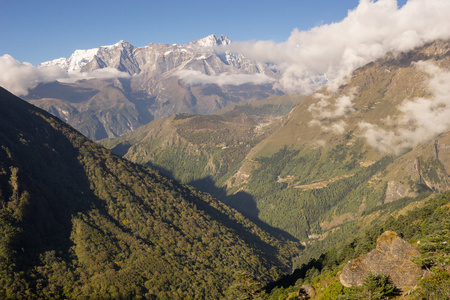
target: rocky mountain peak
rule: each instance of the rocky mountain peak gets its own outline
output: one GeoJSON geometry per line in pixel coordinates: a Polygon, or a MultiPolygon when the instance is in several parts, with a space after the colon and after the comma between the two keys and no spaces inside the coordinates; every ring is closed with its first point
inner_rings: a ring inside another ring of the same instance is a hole
{"type": "Polygon", "coordinates": [[[227,45],[231,43],[231,41],[227,36],[223,35],[217,38],[214,34],[213,34],[201,39],[193,41],[194,42],[189,43],[189,45],[195,45],[203,47],[212,47],[216,46],[227,45]]]}
{"type": "Polygon", "coordinates": [[[109,50],[114,49],[128,49],[135,48],[134,46],[127,42],[123,40],[120,40],[120,41],[113,45],[106,46],[102,46],[98,49],[100,50],[101,49],[109,50]]]}

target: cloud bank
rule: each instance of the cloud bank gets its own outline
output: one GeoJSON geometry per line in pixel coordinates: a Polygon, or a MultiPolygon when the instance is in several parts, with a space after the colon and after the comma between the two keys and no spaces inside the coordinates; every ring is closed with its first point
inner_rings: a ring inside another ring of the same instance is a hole
{"type": "Polygon", "coordinates": [[[75,82],[82,79],[103,78],[107,78],[130,77],[128,73],[121,72],[116,69],[110,68],[99,69],[91,72],[67,72],[61,68],[56,66],[38,68],[27,62],[22,63],[14,59],[11,55],[6,54],[0,57],[0,85],[14,94],[18,96],[24,96],[28,95],[28,90],[34,88],[40,83],[56,81],[65,82],[75,82]]]}
{"type": "Polygon", "coordinates": [[[132,76],[126,72],[122,72],[114,68],[101,68],[103,69],[98,69],[88,72],[81,72],[75,71],[66,73],[68,77],[56,79],[61,82],[72,83],[81,80],[94,79],[94,78],[98,79],[121,78],[128,78],[132,76]]]}
{"type": "Polygon", "coordinates": [[[445,71],[430,63],[422,62],[414,64],[421,70],[429,74],[430,77],[428,85],[433,94],[432,98],[419,98],[410,100],[406,100],[397,108],[401,114],[398,119],[386,119],[383,123],[390,125],[388,129],[385,129],[373,124],[362,122],[359,125],[367,142],[373,147],[381,151],[395,154],[399,154],[409,148],[414,147],[424,142],[428,142],[440,134],[450,130],[450,72],[445,71]]]}
{"type": "Polygon", "coordinates": [[[220,86],[227,85],[240,85],[248,83],[261,84],[269,83],[274,81],[274,79],[263,74],[232,74],[224,73],[217,75],[207,75],[199,71],[191,70],[178,70],[174,75],[179,77],[185,83],[189,85],[193,85],[200,84],[204,85],[209,84],[216,84],[220,86]]]}
{"type": "Polygon", "coordinates": [[[349,95],[343,95],[334,100],[334,103],[330,103],[331,95],[324,95],[320,93],[315,94],[314,97],[319,100],[308,107],[308,111],[312,113],[312,116],[317,119],[331,119],[345,116],[346,115],[355,111],[355,109],[352,102],[355,97],[355,91],[357,90],[352,90],[349,95]]]}
{"type": "Polygon", "coordinates": [[[36,87],[40,82],[49,82],[53,81],[57,78],[63,78],[68,76],[65,71],[58,67],[51,67],[43,69],[39,69],[31,64],[27,63],[21,63],[13,58],[12,56],[6,54],[0,57],[0,85],[14,94],[19,96],[28,95],[28,89],[36,87]]]}
{"type": "Polygon", "coordinates": [[[235,42],[221,49],[225,51],[238,51],[250,58],[271,64],[275,64],[282,74],[278,87],[285,92],[299,92],[310,94],[328,82],[330,89],[336,89],[353,70],[381,57],[389,52],[406,51],[438,39],[450,39],[450,0],[410,0],[400,9],[396,0],[380,0],[376,1],[360,0],[358,7],[348,12],[348,16],[340,22],[319,26],[307,31],[294,30],[286,42],[280,43],[269,41],[243,42],[235,42]]]}

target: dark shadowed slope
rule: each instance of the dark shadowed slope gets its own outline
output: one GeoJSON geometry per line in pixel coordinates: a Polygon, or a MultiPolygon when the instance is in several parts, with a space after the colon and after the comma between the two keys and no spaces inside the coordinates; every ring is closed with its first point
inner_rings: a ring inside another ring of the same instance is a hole
{"type": "Polygon", "coordinates": [[[0,236],[0,298],[54,298],[58,296],[72,298],[86,297],[119,298],[131,297],[162,298],[212,298],[223,297],[231,285],[236,286],[235,274],[244,274],[264,282],[275,278],[288,269],[291,252],[297,250],[294,244],[275,239],[238,213],[207,195],[168,179],[152,169],[130,163],[87,139],[62,121],[14,96],[5,90],[0,88],[0,236]]]}

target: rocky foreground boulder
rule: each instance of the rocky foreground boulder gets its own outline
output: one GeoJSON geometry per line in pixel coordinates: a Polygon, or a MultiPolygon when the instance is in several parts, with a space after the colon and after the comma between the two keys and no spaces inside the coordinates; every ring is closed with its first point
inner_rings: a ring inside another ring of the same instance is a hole
{"type": "Polygon", "coordinates": [[[347,287],[363,285],[365,277],[371,272],[373,274],[382,274],[389,277],[392,283],[398,288],[403,289],[409,287],[415,286],[417,282],[417,277],[422,275],[423,272],[420,267],[412,262],[412,258],[420,255],[419,251],[413,246],[404,240],[397,236],[396,232],[390,231],[386,231],[378,238],[376,248],[372,251],[356,259],[349,261],[343,270],[340,276],[340,282],[347,287]]]}

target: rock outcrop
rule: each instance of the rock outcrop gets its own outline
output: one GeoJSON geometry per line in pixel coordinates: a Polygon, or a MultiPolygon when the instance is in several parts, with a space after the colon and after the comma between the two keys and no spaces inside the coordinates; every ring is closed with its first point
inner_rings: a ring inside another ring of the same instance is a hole
{"type": "Polygon", "coordinates": [[[373,274],[382,274],[389,277],[392,283],[398,288],[404,288],[416,285],[418,276],[422,275],[422,269],[411,261],[412,258],[420,255],[417,249],[404,240],[397,236],[396,232],[386,231],[378,239],[376,249],[356,259],[349,261],[343,270],[340,276],[340,282],[347,287],[363,285],[365,277],[371,272],[373,274]]]}

